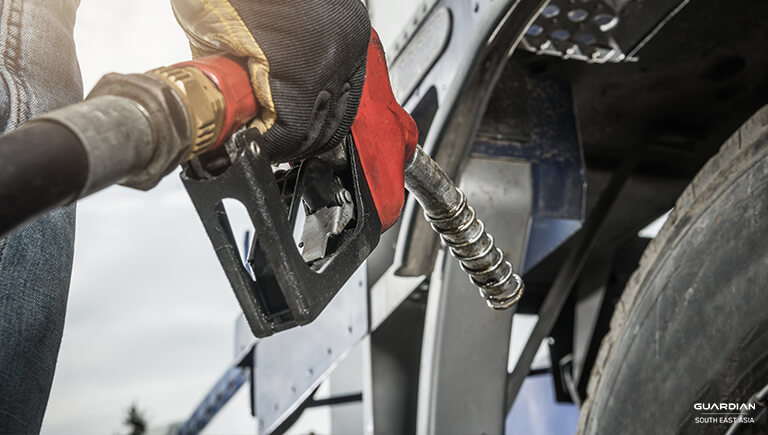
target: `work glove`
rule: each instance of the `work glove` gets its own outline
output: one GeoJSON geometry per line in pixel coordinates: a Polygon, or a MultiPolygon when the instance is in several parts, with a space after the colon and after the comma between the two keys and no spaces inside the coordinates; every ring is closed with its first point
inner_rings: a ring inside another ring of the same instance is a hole
{"type": "Polygon", "coordinates": [[[348,132],[356,116],[365,80],[367,48],[371,37],[371,27],[365,7],[360,0],[171,0],[175,15],[188,37],[194,57],[226,53],[247,59],[252,86],[261,109],[260,116],[250,125],[262,133],[264,140],[262,150],[274,163],[300,159],[323,152],[339,144],[348,132]]]}

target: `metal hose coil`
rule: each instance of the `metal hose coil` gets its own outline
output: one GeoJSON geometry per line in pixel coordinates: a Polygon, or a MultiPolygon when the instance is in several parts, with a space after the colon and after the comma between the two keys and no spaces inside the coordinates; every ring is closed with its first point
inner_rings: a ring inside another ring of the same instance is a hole
{"type": "Polygon", "coordinates": [[[433,216],[426,210],[424,215],[433,228],[441,237],[442,242],[460,263],[462,268],[470,277],[473,284],[479,288],[480,293],[490,308],[500,310],[509,308],[518,302],[524,291],[524,285],[520,276],[514,273],[511,263],[505,259],[502,251],[495,246],[495,242],[492,236],[486,232],[484,223],[478,219],[475,211],[467,202],[466,196],[460,189],[456,188],[460,196],[460,202],[448,213],[441,216],[433,216]]]}

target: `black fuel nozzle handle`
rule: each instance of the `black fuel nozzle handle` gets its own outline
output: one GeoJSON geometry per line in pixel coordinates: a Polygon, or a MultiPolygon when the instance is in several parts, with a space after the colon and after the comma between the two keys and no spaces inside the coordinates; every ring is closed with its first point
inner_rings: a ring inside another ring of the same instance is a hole
{"type": "MultiPolygon", "coordinates": [[[[333,248],[320,260],[307,261],[294,240],[294,222],[292,210],[297,201],[306,207],[307,190],[301,187],[317,179],[297,181],[292,189],[280,184],[290,178],[274,171],[269,160],[261,151],[260,136],[252,130],[239,133],[231,144],[237,149],[230,149],[233,161],[222,170],[206,170],[208,155],[191,160],[182,173],[182,179],[253,333],[256,337],[265,337],[286,329],[306,324],[314,320],[365,260],[378,243],[383,228],[353,140],[341,142],[346,148],[348,162],[334,174],[344,178],[354,207],[354,218],[335,239],[333,248]],[[254,229],[254,239],[248,260],[250,271],[245,267],[239,251],[237,238],[230,225],[224,200],[236,200],[245,207],[254,229]],[[291,201],[286,201],[286,192],[290,193],[291,201]]],[[[303,164],[295,170],[317,170],[303,164]]]]}

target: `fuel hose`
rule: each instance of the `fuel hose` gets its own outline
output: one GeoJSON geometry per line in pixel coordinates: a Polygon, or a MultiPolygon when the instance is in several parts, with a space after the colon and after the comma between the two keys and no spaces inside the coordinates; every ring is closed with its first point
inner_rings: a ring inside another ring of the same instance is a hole
{"type": "Polygon", "coordinates": [[[86,181],[88,169],[87,156],[78,138],[63,125],[52,122],[41,122],[33,126],[26,126],[0,137],[0,205],[0,233],[4,233],[22,223],[26,218],[37,216],[48,210],[73,202],[82,190],[86,181]]]}
{"type": "Polygon", "coordinates": [[[86,100],[31,120],[18,129],[0,136],[0,237],[4,236],[25,222],[50,210],[68,204],[116,183],[144,190],[150,189],[181,163],[222,145],[234,131],[255,117],[258,112],[245,62],[226,56],[212,56],[139,74],[107,74],[95,87],[86,100]]]}

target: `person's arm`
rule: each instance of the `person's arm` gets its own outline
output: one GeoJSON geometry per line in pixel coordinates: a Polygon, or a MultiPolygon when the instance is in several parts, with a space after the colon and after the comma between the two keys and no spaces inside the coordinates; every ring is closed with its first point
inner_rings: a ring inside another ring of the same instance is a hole
{"type": "MultiPolygon", "coordinates": [[[[75,228],[75,209],[73,205],[43,215],[4,238],[0,234],[0,392],[0,433],[39,433],[49,395],[63,330],[72,263],[75,228]]],[[[0,0],[0,131],[11,131],[33,117],[81,101],[83,91],[73,37],[77,0],[48,1],[0,0]]],[[[0,157],[0,171],[7,172],[7,161],[0,157]]],[[[0,200],[0,209],[8,206],[0,200]]]]}

